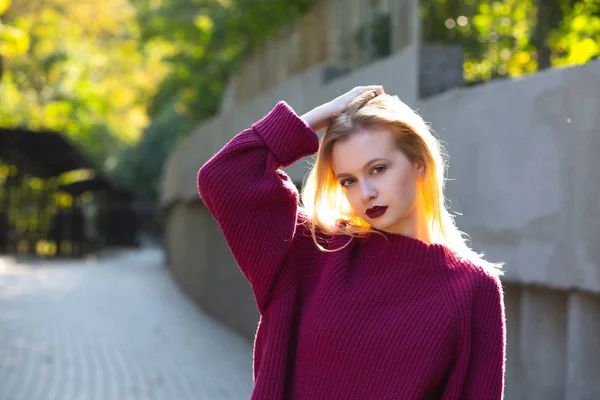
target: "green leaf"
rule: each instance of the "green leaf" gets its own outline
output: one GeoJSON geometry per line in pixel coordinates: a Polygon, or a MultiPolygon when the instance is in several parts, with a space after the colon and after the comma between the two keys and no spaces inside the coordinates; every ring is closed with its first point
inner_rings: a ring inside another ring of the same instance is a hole
{"type": "Polygon", "coordinates": [[[11,2],[11,0],[0,0],[0,15],[4,14],[10,6],[11,2]]]}
{"type": "Polygon", "coordinates": [[[21,54],[23,54],[28,51],[30,44],[30,39],[26,32],[18,28],[0,23],[0,54],[9,57],[15,56],[21,54]]]}
{"type": "Polygon", "coordinates": [[[208,32],[212,31],[214,25],[212,20],[209,16],[201,14],[197,17],[196,18],[194,22],[196,27],[201,31],[204,32],[208,32]]]}

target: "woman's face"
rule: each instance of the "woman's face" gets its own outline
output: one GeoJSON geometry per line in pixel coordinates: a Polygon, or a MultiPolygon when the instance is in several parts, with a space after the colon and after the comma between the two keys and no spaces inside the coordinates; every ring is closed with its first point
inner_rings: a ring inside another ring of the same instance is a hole
{"type": "Polygon", "coordinates": [[[417,202],[417,181],[423,177],[423,168],[412,164],[403,152],[397,149],[393,136],[388,130],[361,130],[343,141],[339,141],[334,144],[332,150],[332,166],[339,183],[342,187],[347,199],[357,215],[370,224],[373,228],[390,233],[404,234],[414,222],[414,213],[417,202]]]}

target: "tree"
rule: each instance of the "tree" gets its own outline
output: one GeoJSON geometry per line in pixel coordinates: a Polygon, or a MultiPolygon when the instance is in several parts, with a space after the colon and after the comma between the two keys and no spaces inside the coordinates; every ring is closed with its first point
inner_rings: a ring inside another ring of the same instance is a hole
{"type": "Polygon", "coordinates": [[[151,43],[140,46],[140,36],[135,9],[125,0],[108,0],[96,4],[63,0],[22,0],[7,11],[5,15],[13,27],[29,36],[29,45],[25,52],[8,54],[5,65],[5,75],[0,87],[4,101],[0,104],[0,125],[55,130],[68,136],[88,154],[100,169],[109,169],[117,150],[138,141],[142,130],[150,123],[146,111],[148,99],[152,97],[167,71],[161,60],[169,48],[151,43]]]}
{"type": "Polygon", "coordinates": [[[228,79],[236,68],[255,47],[311,7],[315,0],[300,0],[293,2],[285,0],[274,0],[267,2],[256,0],[221,1],[213,0],[177,0],[149,2],[138,0],[133,3],[138,7],[138,18],[142,31],[142,38],[147,44],[156,41],[171,44],[174,50],[166,60],[171,70],[158,89],[149,109],[152,122],[144,132],[140,145],[126,150],[117,167],[118,178],[125,182],[141,182],[144,186],[139,188],[151,197],[156,198],[157,184],[164,161],[177,139],[190,133],[193,126],[217,113],[228,79]]]}
{"type": "MultiPolygon", "coordinates": [[[[2,79],[4,68],[4,57],[25,53],[29,47],[29,38],[24,31],[16,27],[9,25],[2,24],[2,19],[0,19],[0,80],[2,79]]],[[[5,13],[11,4],[10,0],[0,0],[0,17],[5,13]]]]}
{"type": "Polygon", "coordinates": [[[463,48],[465,55],[464,71],[466,80],[471,82],[484,81],[497,77],[522,75],[553,66],[568,64],[581,64],[600,54],[600,6],[597,0],[469,0],[462,2],[443,0],[421,0],[421,10],[423,41],[443,44],[458,44],[463,48]]]}

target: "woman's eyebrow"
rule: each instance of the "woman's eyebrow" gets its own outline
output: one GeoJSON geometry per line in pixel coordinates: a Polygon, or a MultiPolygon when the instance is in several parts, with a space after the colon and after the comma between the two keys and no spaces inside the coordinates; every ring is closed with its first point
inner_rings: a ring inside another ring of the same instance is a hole
{"type": "MultiPolygon", "coordinates": [[[[376,162],[383,161],[389,162],[389,160],[385,158],[375,158],[371,160],[364,164],[363,169],[365,169],[372,164],[376,162]]],[[[343,177],[348,177],[353,175],[346,173],[341,173],[336,175],[336,178],[339,179],[343,177]]]]}

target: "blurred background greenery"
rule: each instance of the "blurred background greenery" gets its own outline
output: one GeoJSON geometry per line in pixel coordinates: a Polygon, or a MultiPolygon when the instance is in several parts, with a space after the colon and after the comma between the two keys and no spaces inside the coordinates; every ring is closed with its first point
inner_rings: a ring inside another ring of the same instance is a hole
{"type": "MultiPolygon", "coordinates": [[[[216,113],[229,77],[256,46],[310,8],[315,0],[104,0],[98,3],[87,0],[0,0],[0,127],[55,131],[65,135],[93,162],[96,168],[115,182],[134,189],[153,201],[157,199],[158,183],[164,161],[178,139],[192,131],[193,126],[216,113]]],[[[471,84],[501,77],[518,76],[553,66],[581,64],[600,55],[600,0],[420,0],[422,42],[461,45],[464,51],[464,77],[471,84]]]]}

